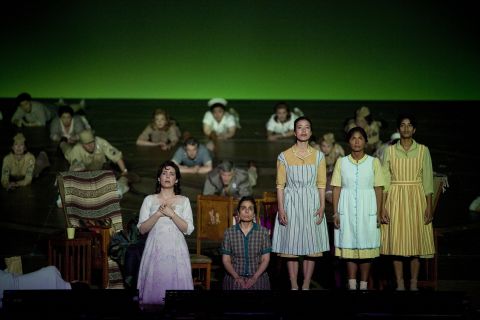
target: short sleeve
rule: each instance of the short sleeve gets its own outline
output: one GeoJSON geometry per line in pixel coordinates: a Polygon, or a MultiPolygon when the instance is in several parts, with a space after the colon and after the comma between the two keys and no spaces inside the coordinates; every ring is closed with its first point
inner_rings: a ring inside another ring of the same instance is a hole
{"type": "Polygon", "coordinates": [[[342,183],[341,185],[341,158],[340,158],[336,161],[333,173],[331,182],[331,186],[341,187],[342,183]]]}
{"type": "Polygon", "coordinates": [[[171,160],[177,164],[181,165],[183,160],[183,157],[182,157],[184,150],[183,146],[181,147],[179,147],[175,152],[171,160]]]}
{"type": "Polygon", "coordinates": [[[116,163],[117,162],[121,159],[122,159],[122,152],[121,152],[110,144],[109,142],[102,138],[96,137],[97,141],[100,145],[102,150],[105,154],[106,157],[110,160],[116,163]]]}
{"type": "Polygon", "coordinates": [[[213,117],[212,113],[209,111],[207,111],[204,115],[202,122],[205,125],[212,126],[214,118],[213,117]]]}
{"type": "Polygon", "coordinates": [[[189,198],[185,197],[183,197],[183,201],[180,212],[176,212],[182,219],[186,221],[187,225],[187,230],[184,235],[189,235],[194,231],[193,218],[192,210],[189,198]]]}
{"type": "Polygon", "coordinates": [[[277,189],[284,189],[286,184],[286,161],[284,155],[284,153],[281,153],[277,159],[277,177],[276,181],[277,189]]]}
{"type": "Polygon", "coordinates": [[[150,134],[152,131],[152,130],[149,124],[148,126],[145,127],[145,128],[140,135],[139,134],[138,140],[145,141],[150,141],[150,134]]]}
{"type": "Polygon", "coordinates": [[[223,255],[232,255],[232,249],[231,234],[230,229],[227,229],[224,233],[224,239],[222,243],[222,247],[221,250],[223,255]]]}
{"type": "Polygon", "coordinates": [[[383,186],[385,185],[382,167],[379,159],[377,158],[373,158],[373,162],[374,180],[374,187],[378,187],[383,186]]]}
{"type": "Polygon", "coordinates": [[[390,152],[395,152],[394,148],[394,144],[393,146],[389,146],[385,151],[383,155],[382,170],[384,182],[384,192],[388,192],[390,185],[391,180],[390,165],[390,152]]]}
{"type": "Polygon", "coordinates": [[[152,196],[150,195],[146,197],[145,197],[142,204],[139,215],[139,221],[137,225],[138,229],[141,225],[141,224],[150,218],[151,214],[150,215],[152,204],[152,196]]]}
{"type": "Polygon", "coordinates": [[[275,124],[274,115],[272,115],[267,122],[266,127],[267,131],[274,132],[275,132],[275,124]]]}
{"type": "Polygon", "coordinates": [[[317,169],[317,188],[321,189],[325,189],[326,187],[327,180],[326,175],[326,161],[325,157],[322,157],[317,169]]]}
{"type": "Polygon", "coordinates": [[[228,128],[236,127],[236,124],[235,119],[233,115],[229,113],[225,113],[224,115],[225,119],[225,127],[228,128]]]}

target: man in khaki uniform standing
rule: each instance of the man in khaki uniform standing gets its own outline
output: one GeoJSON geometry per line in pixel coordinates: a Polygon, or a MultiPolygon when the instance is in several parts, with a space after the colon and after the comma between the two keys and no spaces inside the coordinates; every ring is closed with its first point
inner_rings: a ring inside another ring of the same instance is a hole
{"type": "Polygon", "coordinates": [[[97,170],[103,169],[109,159],[119,167],[122,176],[118,180],[119,189],[122,194],[126,193],[129,189],[128,185],[128,181],[126,177],[128,171],[122,158],[122,152],[115,148],[106,140],[100,137],[96,137],[91,130],[84,130],[79,135],[80,141],[75,145],[73,147],[63,140],[60,144],[60,147],[70,165],[70,171],[97,170]]]}

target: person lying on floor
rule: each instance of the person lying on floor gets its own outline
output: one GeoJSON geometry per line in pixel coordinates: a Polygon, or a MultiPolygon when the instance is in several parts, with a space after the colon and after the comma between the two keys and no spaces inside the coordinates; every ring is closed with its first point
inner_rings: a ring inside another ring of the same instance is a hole
{"type": "Polygon", "coordinates": [[[59,290],[82,289],[89,289],[90,287],[87,283],[78,281],[70,282],[65,281],[62,277],[59,270],[54,266],[47,266],[31,273],[23,274],[16,274],[4,270],[0,270],[0,309],[2,306],[2,302],[5,289],[6,290],[50,290],[55,289],[59,290]]]}
{"type": "Polygon", "coordinates": [[[13,139],[12,152],[4,157],[2,167],[1,184],[5,189],[10,190],[20,187],[27,186],[31,184],[33,178],[38,177],[42,171],[50,165],[47,154],[43,151],[41,151],[36,159],[33,154],[27,151],[25,143],[25,136],[21,133],[17,133],[13,139]]]}

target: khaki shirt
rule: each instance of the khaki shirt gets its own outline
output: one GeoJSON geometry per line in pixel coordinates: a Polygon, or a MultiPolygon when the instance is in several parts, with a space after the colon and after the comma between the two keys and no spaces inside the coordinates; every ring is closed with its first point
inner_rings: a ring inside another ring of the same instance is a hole
{"type": "Polygon", "coordinates": [[[15,157],[13,153],[11,153],[4,157],[3,161],[2,170],[1,182],[3,187],[7,188],[10,181],[12,180],[17,182],[19,186],[25,186],[30,184],[32,180],[35,164],[35,158],[32,153],[27,152],[18,161],[15,157]]]}
{"type": "Polygon", "coordinates": [[[161,142],[166,143],[170,143],[175,144],[179,141],[180,137],[180,130],[175,124],[171,124],[167,130],[157,130],[153,129],[151,125],[147,126],[140,135],[139,138],[141,140],[157,143],[161,142]]]}
{"type": "Polygon", "coordinates": [[[77,143],[73,148],[68,148],[64,151],[65,157],[71,166],[70,170],[101,170],[108,159],[115,163],[122,159],[122,153],[103,138],[97,136],[95,139],[95,149],[93,153],[90,153],[84,149],[81,143],[77,143]]]}

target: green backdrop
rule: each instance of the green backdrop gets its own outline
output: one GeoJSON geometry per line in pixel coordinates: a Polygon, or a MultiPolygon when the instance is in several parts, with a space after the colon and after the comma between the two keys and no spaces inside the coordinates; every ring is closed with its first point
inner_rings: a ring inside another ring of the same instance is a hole
{"type": "Polygon", "coordinates": [[[359,100],[480,100],[479,22],[473,19],[475,11],[466,1],[341,1],[316,1],[208,0],[204,1],[116,0],[76,1],[8,0],[1,10],[0,98],[14,97],[22,91],[28,91],[36,98],[192,99],[206,99],[217,95],[232,99],[359,100]]]}

